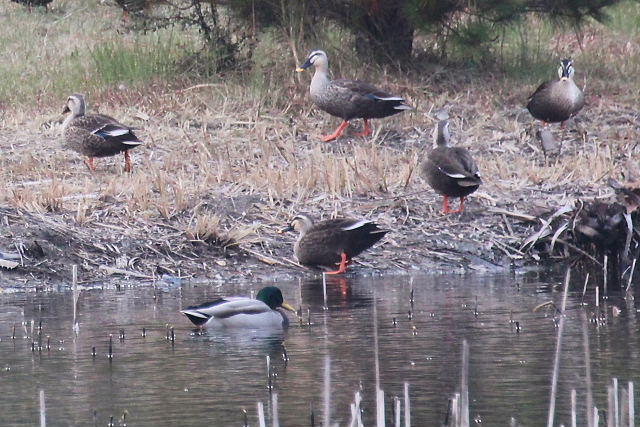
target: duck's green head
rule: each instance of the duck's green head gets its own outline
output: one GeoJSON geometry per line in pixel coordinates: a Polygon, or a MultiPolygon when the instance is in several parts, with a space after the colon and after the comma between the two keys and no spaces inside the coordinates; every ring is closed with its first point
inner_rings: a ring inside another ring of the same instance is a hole
{"type": "Polygon", "coordinates": [[[275,309],[280,307],[293,312],[297,311],[295,309],[284,301],[283,296],[280,289],[274,286],[269,286],[261,289],[257,294],[256,299],[261,301],[268,305],[271,309],[275,309]]]}

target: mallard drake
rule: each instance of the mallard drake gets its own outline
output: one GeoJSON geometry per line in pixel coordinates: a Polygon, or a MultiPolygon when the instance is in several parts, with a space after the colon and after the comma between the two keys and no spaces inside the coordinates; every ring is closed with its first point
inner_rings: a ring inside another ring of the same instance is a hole
{"type": "Polygon", "coordinates": [[[313,65],[316,69],[310,85],[310,95],[313,102],[321,109],[334,116],[342,118],[342,122],[333,134],[323,137],[323,141],[327,142],[338,138],[348,125],[349,120],[360,118],[364,119],[364,131],[355,135],[360,136],[366,136],[370,135],[369,119],[387,117],[413,108],[406,104],[404,99],[382,91],[367,83],[357,80],[340,79],[330,81],[327,75],[328,69],[328,58],[325,52],[321,50],[311,51],[304,64],[295,70],[301,73],[313,65]]]}
{"type": "Polygon", "coordinates": [[[300,264],[308,266],[334,268],[339,264],[338,270],[326,272],[328,274],[341,274],[345,272],[347,265],[353,258],[371,247],[388,233],[388,230],[381,229],[373,222],[362,219],[329,219],[314,224],[308,216],[300,214],[293,218],[291,223],[283,232],[296,230],[300,235],[294,246],[294,253],[300,264]]]}
{"type": "Polygon", "coordinates": [[[287,316],[280,308],[294,312],[296,310],[284,301],[281,290],[274,286],[261,288],[255,299],[244,297],[228,297],[222,298],[196,306],[191,306],[181,310],[195,326],[203,326],[217,328],[247,328],[260,329],[264,328],[279,329],[287,328],[289,322],[287,316]]]}
{"type": "Polygon", "coordinates": [[[533,117],[542,121],[544,124],[551,123],[561,122],[561,126],[564,126],[564,122],[577,113],[584,107],[584,97],[583,93],[573,80],[574,72],[573,62],[569,59],[563,59],[558,70],[559,80],[553,80],[542,83],[528,99],[527,108],[533,117]]]}
{"type": "Polygon", "coordinates": [[[438,193],[444,196],[443,203],[443,213],[451,213],[448,197],[460,197],[460,208],[452,213],[458,213],[463,211],[465,197],[477,190],[482,183],[477,165],[467,149],[460,147],[452,147],[448,145],[450,140],[449,121],[445,119],[438,122],[434,130],[434,147],[427,155],[427,159],[421,163],[421,171],[430,186],[438,193]]]}
{"type": "Polygon", "coordinates": [[[124,151],[125,167],[125,172],[132,172],[132,164],[128,150],[143,144],[133,132],[132,128],[122,124],[110,116],[99,114],[85,114],[86,107],[84,96],[80,94],[69,95],[63,114],[70,113],[63,123],[63,134],[66,146],[71,149],[88,157],[86,163],[90,170],[95,171],[94,158],[112,156],[124,151]]]}

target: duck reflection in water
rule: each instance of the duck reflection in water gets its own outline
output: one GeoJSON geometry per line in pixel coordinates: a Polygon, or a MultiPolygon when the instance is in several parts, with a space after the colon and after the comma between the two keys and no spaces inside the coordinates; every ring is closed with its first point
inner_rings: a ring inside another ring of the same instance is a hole
{"type": "Polygon", "coordinates": [[[358,291],[362,288],[358,285],[358,280],[348,277],[326,275],[322,278],[315,277],[304,281],[302,285],[303,298],[306,303],[312,306],[324,306],[323,279],[326,283],[327,295],[327,304],[334,309],[348,309],[356,307],[368,306],[372,305],[373,300],[369,294],[364,295],[358,291]]]}

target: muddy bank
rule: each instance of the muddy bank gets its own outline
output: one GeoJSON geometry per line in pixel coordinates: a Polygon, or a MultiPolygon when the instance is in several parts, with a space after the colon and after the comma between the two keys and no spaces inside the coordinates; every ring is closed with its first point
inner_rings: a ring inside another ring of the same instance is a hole
{"type": "MultiPolygon", "coordinates": [[[[72,265],[78,265],[79,282],[106,282],[123,279],[150,280],[189,278],[220,280],[263,280],[315,273],[296,264],[291,253],[295,235],[277,233],[287,222],[272,222],[265,213],[265,205],[258,196],[247,195],[231,198],[220,197],[204,201],[200,208],[225,219],[219,224],[220,234],[201,240],[186,230],[187,215],[166,220],[125,220],[125,203],[109,198],[95,202],[91,216],[101,219],[77,224],[77,212],[35,213],[8,207],[0,207],[0,248],[5,260],[15,261],[15,268],[1,270],[0,281],[4,285],[44,286],[71,282],[72,265]],[[247,230],[246,234],[227,232],[221,230],[247,230]]],[[[360,274],[428,272],[502,271],[538,263],[538,253],[519,250],[521,244],[535,229],[537,221],[535,217],[498,207],[485,207],[471,201],[464,214],[444,216],[430,211],[428,218],[424,203],[413,197],[352,201],[373,216],[383,226],[392,230],[382,242],[356,259],[355,264],[350,267],[350,274],[360,274]]]]}

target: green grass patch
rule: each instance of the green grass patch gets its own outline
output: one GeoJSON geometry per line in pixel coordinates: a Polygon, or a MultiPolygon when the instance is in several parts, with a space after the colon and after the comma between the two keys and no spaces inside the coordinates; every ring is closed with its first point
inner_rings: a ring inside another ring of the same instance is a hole
{"type": "Polygon", "coordinates": [[[165,78],[175,73],[175,64],[179,55],[174,47],[172,36],[165,40],[158,35],[153,43],[146,43],[137,39],[129,44],[111,40],[96,45],[90,52],[91,63],[95,71],[96,78],[105,85],[116,85],[122,83],[132,84],[149,81],[154,78],[165,78]]]}

